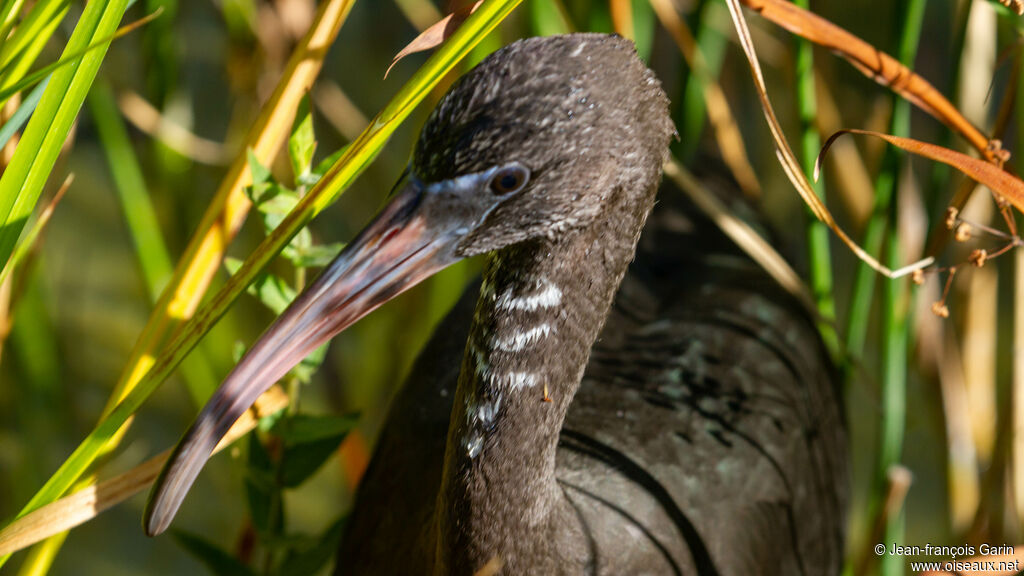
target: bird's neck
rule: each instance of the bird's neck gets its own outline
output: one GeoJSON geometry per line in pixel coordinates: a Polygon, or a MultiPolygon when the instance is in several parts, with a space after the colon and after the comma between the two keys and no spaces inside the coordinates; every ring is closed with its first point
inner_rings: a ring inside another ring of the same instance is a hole
{"type": "Polygon", "coordinates": [[[538,558],[558,559],[560,551],[581,549],[559,540],[583,536],[555,478],[555,456],[559,435],[569,407],[578,388],[594,342],[604,322],[618,286],[632,257],[649,205],[556,239],[531,241],[497,252],[488,260],[461,371],[450,424],[443,479],[438,502],[438,568],[444,572],[474,573],[497,556],[508,571],[521,561],[535,567],[538,558]]]}

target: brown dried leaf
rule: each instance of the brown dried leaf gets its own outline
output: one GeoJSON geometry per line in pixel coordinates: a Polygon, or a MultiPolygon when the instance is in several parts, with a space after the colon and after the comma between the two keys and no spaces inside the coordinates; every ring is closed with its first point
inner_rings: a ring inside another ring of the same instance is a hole
{"type": "Polygon", "coordinates": [[[815,178],[817,178],[824,155],[835,140],[846,133],[858,134],[876,137],[913,154],[946,164],[960,171],[977,182],[986,186],[1004,198],[1020,211],[1024,212],[1024,182],[993,164],[950,149],[909,138],[905,138],[868,130],[847,129],[835,133],[825,143],[815,163],[815,178]]]}
{"type": "Polygon", "coordinates": [[[726,0],[741,46],[744,51],[762,108],[776,147],[776,155],[788,178],[816,218],[825,223],[836,236],[860,259],[879,273],[891,278],[895,278],[911,273],[916,269],[924,268],[935,260],[930,257],[893,271],[882,264],[850,238],[836,222],[828,209],[817,195],[808,181],[800,164],[789,145],[769,99],[762,71],[759,64],[751,35],[739,2],[750,4],[751,0],[726,0]]]}
{"type": "Polygon", "coordinates": [[[483,0],[478,0],[473,3],[453,12],[425,30],[406,46],[394,57],[385,74],[385,78],[396,64],[405,57],[412,54],[433,49],[440,45],[457,30],[460,25],[482,4],[483,0]]]}
{"type": "MultiPolygon", "coordinates": [[[[990,162],[997,161],[996,155],[990,147],[988,138],[959,112],[934,86],[892,57],[844,29],[823,18],[796,6],[787,0],[738,0],[758,14],[791,32],[830,50],[847,60],[857,69],[880,84],[887,87],[959,133],[990,162]]],[[[1018,4],[1022,0],[1011,0],[1018,4]]]]}

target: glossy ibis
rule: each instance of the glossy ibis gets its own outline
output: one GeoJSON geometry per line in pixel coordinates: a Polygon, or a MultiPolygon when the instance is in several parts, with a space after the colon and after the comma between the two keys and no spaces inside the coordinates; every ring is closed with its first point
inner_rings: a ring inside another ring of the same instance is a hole
{"type": "Polygon", "coordinates": [[[389,204],[253,346],[200,414],[161,475],[147,508],[145,526],[150,535],[165,530],[216,443],[254,399],[313,349],[387,300],[457,259],[487,253],[482,282],[467,293],[439,329],[394,403],[339,550],[338,573],[471,575],[488,565],[506,574],[833,574],[841,567],[846,489],[846,450],[840,404],[827,356],[806,313],[718,231],[678,198],[662,203],[646,227],[673,132],[662,87],[623,38],[592,33],[522,40],[497,51],[455,84],[423,127],[410,167],[389,204]]]}

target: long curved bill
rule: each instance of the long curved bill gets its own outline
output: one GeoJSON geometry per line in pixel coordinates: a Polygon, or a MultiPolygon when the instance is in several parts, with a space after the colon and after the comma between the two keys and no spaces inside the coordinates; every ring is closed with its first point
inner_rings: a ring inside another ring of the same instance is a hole
{"type": "Polygon", "coordinates": [[[334,336],[382,304],[443,268],[461,259],[455,252],[459,240],[481,223],[502,200],[485,193],[478,193],[486,184],[493,170],[424,186],[413,177],[407,177],[394,198],[267,330],[228,376],[200,413],[172,454],[157,480],[145,510],[144,529],[149,536],[160,534],[168,527],[194,481],[217,445],[233,424],[266,390],[306,356],[334,336]]]}

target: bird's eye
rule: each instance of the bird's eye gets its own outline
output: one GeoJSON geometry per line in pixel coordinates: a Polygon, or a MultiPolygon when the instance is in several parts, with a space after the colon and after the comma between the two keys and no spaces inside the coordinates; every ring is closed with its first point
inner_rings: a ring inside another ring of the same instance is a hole
{"type": "Polygon", "coordinates": [[[517,192],[523,188],[527,182],[529,174],[526,168],[518,164],[514,164],[505,167],[497,171],[492,178],[489,185],[492,192],[497,195],[506,195],[517,192]]]}

